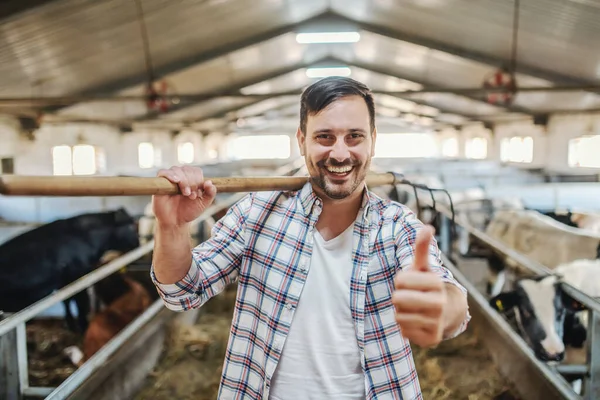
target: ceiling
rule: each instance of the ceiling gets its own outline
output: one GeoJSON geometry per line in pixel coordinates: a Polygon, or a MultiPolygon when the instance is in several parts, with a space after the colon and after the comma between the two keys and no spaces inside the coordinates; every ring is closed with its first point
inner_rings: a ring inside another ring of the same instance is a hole
{"type": "Polygon", "coordinates": [[[600,111],[600,51],[594,51],[600,38],[600,3],[590,0],[251,0],[106,0],[22,0],[0,5],[0,111],[47,122],[88,121],[130,126],[139,125],[178,129],[188,127],[204,130],[227,129],[260,129],[279,120],[298,118],[298,93],[317,78],[308,78],[306,68],[317,66],[348,67],[353,78],[366,83],[375,92],[379,117],[388,122],[399,121],[404,127],[430,129],[474,123],[519,120],[555,113],[600,111]],[[518,90],[510,104],[491,104],[483,87],[484,80],[501,67],[514,68],[518,90]],[[303,44],[296,41],[296,33],[323,31],[358,31],[361,40],[354,43],[303,44]],[[165,94],[166,110],[148,109],[146,92],[149,79],[165,94]],[[517,52],[513,53],[515,1],[518,5],[517,52]],[[148,39],[145,53],[143,28],[148,39]]]}

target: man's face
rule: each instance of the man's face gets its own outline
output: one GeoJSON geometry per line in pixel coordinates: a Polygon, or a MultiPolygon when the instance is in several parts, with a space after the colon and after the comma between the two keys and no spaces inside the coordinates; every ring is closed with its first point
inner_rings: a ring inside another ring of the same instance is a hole
{"type": "Polygon", "coordinates": [[[308,116],[305,135],[298,129],[297,137],[301,153],[305,158],[308,171],[313,183],[326,195],[332,199],[342,199],[347,197],[358,189],[362,190],[364,181],[370,166],[370,160],[373,155],[375,139],[375,132],[371,135],[369,111],[365,102],[360,96],[348,96],[334,102],[317,114],[308,116]]]}

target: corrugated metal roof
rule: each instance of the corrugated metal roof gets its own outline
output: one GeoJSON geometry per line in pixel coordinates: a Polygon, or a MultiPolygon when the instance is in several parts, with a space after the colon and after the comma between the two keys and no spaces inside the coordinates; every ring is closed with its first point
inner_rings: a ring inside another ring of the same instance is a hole
{"type": "MultiPolygon", "coordinates": [[[[65,0],[49,4],[38,12],[31,12],[4,22],[0,28],[0,95],[5,96],[30,95],[32,82],[44,80],[43,95],[62,95],[99,87],[104,83],[116,81],[132,75],[144,76],[146,72],[135,2],[123,0],[104,1],[65,0]]],[[[190,56],[209,52],[213,49],[227,46],[243,38],[303,20],[322,10],[322,2],[318,0],[304,0],[300,2],[277,0],[254,1],[251,8],[245,0],[209,1],[171,0],[143,0],[143,6],[153,63],[157,67],[183,60],[190,56]]]]}
{"type": "MultiPolygon", "coordinates": [[[[153,63],[159,77],[165,75],[171,92],[197,94],[225,90],[241,90],[245,93],[268,93],[301,89],[313,81],[305,75],[304,67],[327,59],[352,66],[352,76],[378,91],[420,90],[425,87],[453,88],[480,87],[487,76],[508,61],[511,54],[513,2],[491,0],[252,0],[252,6],[245,0],[143,0],[143,5],[153,63]],[[353,44],[297,44],[294,32],[301,22],[319,15],[329,8],[360,28],[361,41],[353,44]]],[[[0,27],[0,96],[51,96],[92,93],[143,94],[147,77],[135,1],[116,0],[99,2],[83,0],[55,0],[37,8],[5,19],[0,27]]],[[[600,83],[600,53],[593,51],[600,36],[600,5],[589,0],[522,0],[517,67],[521,72],[516,76],[519,86],[552,86],[559,82],[600,83]]],[[[377,96],[385,115],[397,110],[423,115],[427,114],[406,109],[425,109],[441,120],[464,121],[469,119],[502,120],[524,117],[527,113],[600,107],[600,95],[582,92],[520,92],[510,110],[488,104],[478,95],[427,93],[402,96],[377,96]]],[[[159,121],[194,120],[208,118],[244,106],[265,111],[286,104],[281,98],[260,102],[249,98],[220,98],[193,105],[182,103],[172,106],[168,114],[148,113],[143,101],[107,103],[86,102],[62,109],[61,115],[75,118],[140,119],[151,117],[159,121]]]]}
{"type": "MultiPolygon", "coordinates": [[[[514,1],[476,0],[331,0],[334,10],[355,19],[391,28],[415,37],[428,39],[465,49],[469,52],[488,55],[508,60],[511,54],[514,1]]],[[[600,33],[600,7],[598,2],[587,0],[527,0],[520,2],[518,56],[520,63],[581,79],[597,82],[600,77],[600,52],[589,50],[596,48],[600,33]]]]}

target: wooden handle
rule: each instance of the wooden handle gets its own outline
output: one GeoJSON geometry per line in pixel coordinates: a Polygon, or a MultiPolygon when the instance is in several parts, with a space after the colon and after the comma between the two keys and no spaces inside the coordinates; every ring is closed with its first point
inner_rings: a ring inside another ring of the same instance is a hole
{"type": "MultiPolygon", "coordinates": [[[[34,176],[0,175],[0,194],[14,196],[122,196],[180,194],[179,186],[162,177],[94,177],[72,176],[34,176]]],[[[298,190],[307,182],[308,177],[291,177],[281,176],[279,177],[225,177],[205,178],[211,180],[219,193],[298,190]]],[[[393,174],[374,174],[367,177],[367,186],[379,186],[393,183],[393,174]]]]}

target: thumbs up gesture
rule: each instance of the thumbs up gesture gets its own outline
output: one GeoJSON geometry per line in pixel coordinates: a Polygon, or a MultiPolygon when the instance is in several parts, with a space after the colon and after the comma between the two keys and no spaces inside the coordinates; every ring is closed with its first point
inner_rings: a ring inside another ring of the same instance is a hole
{"type": "Polygon", "coordinates": [[[429,262],[429,248],[434,232],[433,226],[426,226],[418,232],[414,252],[414,258],[413,265],[397,274],[394,281],[395,289],[392,295],[392,301],[396,310],[396,321],[400,328],[403,337],[422,347],[436,346],[442,339],[444,328],[443,312],[447,299],[446,288],[440,276],[431,270],[429,262]]]}

